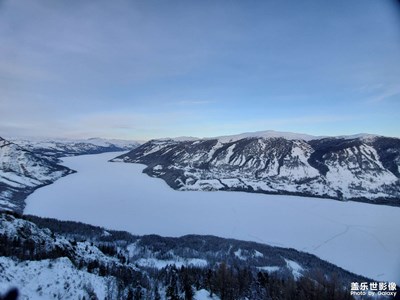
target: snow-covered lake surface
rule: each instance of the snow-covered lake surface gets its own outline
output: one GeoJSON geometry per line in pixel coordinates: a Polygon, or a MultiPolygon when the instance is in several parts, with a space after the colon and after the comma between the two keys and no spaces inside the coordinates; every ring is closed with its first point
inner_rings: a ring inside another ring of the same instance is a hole
{"type": "Polygon", "coordinates": [[[123,163],[111,163],[107,161],[121,153],[109,153],[64,158],[64,165],[79,172],[63,178],[50,185],[36,191],[28,197],[25,213],[65,220],[72,220],[106,227],[110,229],[125,230],[137,235],[150,234],[158,234],[164,236],[180,236],[188,234],[210,234],[218,236],[259,242],[284,247],[289,247],[308,252],[348,270],[378,280],[400,282],[400,208],[304,197],[278,196],[237,192],[181,192],[171,189],[163,180],[150,177],[142,173],[144,165],[123,163]]]}

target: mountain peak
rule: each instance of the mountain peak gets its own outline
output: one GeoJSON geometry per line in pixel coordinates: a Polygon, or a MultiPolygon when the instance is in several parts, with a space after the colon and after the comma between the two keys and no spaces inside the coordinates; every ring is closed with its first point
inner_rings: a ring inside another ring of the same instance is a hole
{"type": "Polygon", "coordinates": [[[251,132],[240,133],[242,134],[232,135],[223,136],[215,137],[218,139],[222,142],[231,142],[245,138],[257,137],[262,138],[284,138],[288,140],[303,140],[307,141],[315,139],[324,138],[321,136],[315,136],[307,134],[299,133],[287,132],[283,132],[271,130],[267,130],[263,131],[251,132]]]}
{"type": "Polygon", "coordinates": [[[344,135],[335,137],[335,138],[352,139],[359,139],[366,140],[373,139],[377,137],[380,137],[380,135],[371,134],[367,133],[357,133],[359,134],[348,135],[344,135]]]}

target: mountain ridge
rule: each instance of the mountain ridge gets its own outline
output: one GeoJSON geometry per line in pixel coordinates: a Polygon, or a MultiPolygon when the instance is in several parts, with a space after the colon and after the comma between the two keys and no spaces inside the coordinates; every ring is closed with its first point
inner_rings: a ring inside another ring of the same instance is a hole
{"type": "Polygon", "coordinates": [[[265,138],[278,138],[280,137],[291,140],[305,140],[307,141],[315,139],[332,138],[342,138],[346,139],[363,138],[384,137],[381,135],[366,133],[360,133],[348,135],[331,136],[327,135],[319,135],[321,136],[307,134],[303,133],[299,133],[283,131],[267,130],[262,130],[264,131],[246,132],[236,134],[217,136],[209,137],[205,137],[181,136],[175,137],[157,138],[151,140],[165,140],[184,141],[207,140],[217,139],[221,140],[225,142],[234,141],[244,138],[250,138],[254,137],[265,138]]]}
{"type": "Polygon", "coordinates": [[[35,153],[49,158],[58,158],[67,156],[71,156],[87,154],[97,154],[107,152],[127,151],[137,147],[140,143],[136,141],[113,139],[96,138],[82,139],[64,139],[42,138],[29,139],[25,138],[13,138],[9,140],[22,147],[35,153]]]}
{"type": "Polygon", "coordinates": [[[38,155],[29,150],[27,150],[16,144],[0,137],[0,208],[10,210],[21,212],[25,206],[24,199],[36,189],[52,183],[59,178],[76,172],[68,168],[60,165],[53,159],[38,155]]]}
{"type": "Polygon", "coordinates": [[[400,139],[366,134],[360,134],[352,136],[325,137],[306,140],[301,138],[297,139],[279,137],[254,137],[250,136],[238,139],[225,137],[185,141],[167,140],[152,140],[125,154],[110,161],[141,163],[147,165],[143,172],[151,176],[162,178],[173,188],[179,190],[222,190],[295,195],[358,201],[400,206],[400,194],[399,170],[400,162],[400,139]]]}
{"type": "Polygon", "coordinates": [[[113,140],[94,138],[87,140],[71,140],[37,139],[33,141],[29,140],[14,139],[11,141],[0,137],[0,209],[12,210],[18,212],[22,212],[25,206],[25,200],[27,196],[39,188],[52,183],[64,176],[75,173],[75,171],[61,165],[60,157],[88,154],[96,154],[106,152],[126,151],[138,146],[138,143],[133,141],[113,140]]]}

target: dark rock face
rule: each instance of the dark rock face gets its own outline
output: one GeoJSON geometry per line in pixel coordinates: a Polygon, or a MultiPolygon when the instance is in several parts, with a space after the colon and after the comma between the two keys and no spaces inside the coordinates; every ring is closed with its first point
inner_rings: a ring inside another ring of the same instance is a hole
{"type": "Polygon", "coordinates": [[[148,175],[164,179],[172,188],[180,190],[225,190],[324,197],[342,200],[350,200],[400,206],[400,184],[399,177],[400,155],[400,139],[381,137],[361,137],[354,138],[329,138],[315,139],[308,141],[297,139],[250,137],[228,142],[217,139],[187,141],[159,140],[149,141],[128,153],[111,160],[146,164],[147,168],[143,171],[148,175]]]}
{"type": "Polygon", "coordinates": [[[400,139],[383,137],[378,139],[377,139],[372,143],[377,152],[379,156],[379,159],[384,167],[390,171],[399,178],[400,178],[399,168],[400,164],[400,139]]]}

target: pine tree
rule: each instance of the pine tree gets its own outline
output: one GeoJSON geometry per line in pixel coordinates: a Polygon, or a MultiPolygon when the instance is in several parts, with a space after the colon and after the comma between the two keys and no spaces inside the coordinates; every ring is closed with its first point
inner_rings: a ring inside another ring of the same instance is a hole
{"type": "Polygon", "coordinates": [[[171,281],[168,287],[167,286],[166,296],[168,300],[180,300],[179,294],[178,293],[177,280],[175,270],[173,270],[171,281]]]}
{"type": "Polygon", "coordinates": [[[142,288],[139,284],[136,288],[134,298],[136,300],[141,300],[143,297],[143,293],[142,288]]]}
{"type": "Polygon", "coordinates": [[[158,285],[156,283],[154,291],[154,300],[161,300],[161,296],[158,289],[158,285]]]}

